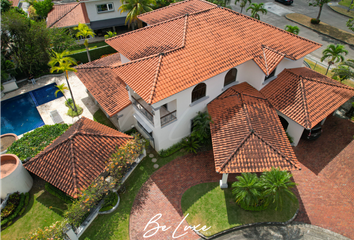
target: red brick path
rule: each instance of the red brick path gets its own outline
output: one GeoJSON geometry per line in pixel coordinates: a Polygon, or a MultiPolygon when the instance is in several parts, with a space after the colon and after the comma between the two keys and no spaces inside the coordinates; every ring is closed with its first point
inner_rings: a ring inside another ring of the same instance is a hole
{"type": "MultiPolygon", "coordinates": [[[[348,121],[332,117],[329,117],[326,121],[323,134],[319,139],[313,142],[302,141],[294,150],[302,166],[302,171],[293,171],[294,179],[298,185],[295,191],[300,201],[300,211],[298,217],[294,220],[316,225],[353,238],[354,234],[354,203],[354,141],[347,147],[353,138],[354,132],[354,124],[348,121]]],[[[180,202],[183,194],[189,187],[205,182],[215,182],[221,180],[221,175],[217,174],[215,170],[212,152],[208,151],[197,155],[189,155],[176,159],[155,172],[140,190],[134,202],[130,218],[130,240],[142,240],[144,233],[157,225],[152,224],[144,231],[146,224],[157,214],[161,212],[162,216],[157,222],[161,225],[172,226],[169,230],[164,232],[160,229],[157,234],[148,239],[160,240],[172,239],[173,232],[183,218],[180,202]]],[[[176,239],[198,239],[199,237],[188,229],[188,234],[176,239]]],[[[183,228],[188,225],[184,222],[176,233],[175,237],[184,233],[183,228]]],[[[236,175],[229,175],[229,181],[233,181],[236,175]]]]}

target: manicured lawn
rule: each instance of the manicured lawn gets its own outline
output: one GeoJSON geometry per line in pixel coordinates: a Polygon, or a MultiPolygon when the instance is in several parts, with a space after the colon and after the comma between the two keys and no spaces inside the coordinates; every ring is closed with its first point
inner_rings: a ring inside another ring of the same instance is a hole
{"type": "MultiPolygon", "coordinates": [[[[120,194],[120,204],[117,210],[111,214],[105,215],[99,215],[93,222],[80,238],[80,239],[84,240],[87,236],[89,239],[122,240],[129,240],[129,224],[130,212],[135,198],[138,192],[142,186],[147,180],[157,169],[153,168],[153,163],[151,162],[151,158],[147,156],[147,157],[142,160],[134,171],[125,183],[126,188],[126,192],[124,194],[120,194]]],[[[168,163],[176,158],[186,154],[186,153],[180,151],[168,157],[164,158],[159,158],[156,152],[152,152],[158,160],[160,167],[168,163]]]]}
{"type": "Polygon", "coordinates": [[[298,202],[294,203],[290,201],[285,200],[282,210],[275,211],[273,206],[269,206],[266,210],[258,212],[245,211],[236,204],[230,188],[223,190],[219,187],[219,182],[215,182],[211,183],[205,183],[194,186],[187,190],[182,197],[181,205],[185,216],[188,212],[189,215],[186,219],[189,225],[212,226],[208,231],[202,233],[207,236],[213,235],[221,231],[235,227],[251,223],[264,222],[285,222],[292,218],[299,206],[298,202]]]}
{"type": "MultiPolygon", "coordinates": [[[[317,64],[315,69],[314,69],[315,65],[315,63],[307,59],[304,60],[312,67],[310,68],[324,75],[325,75],[326,71],[326,68],[318,64],[317,64]]],[[[353,87],[354,87],[354,82],[350,80],[346,80],[342,81],[342,83],[348,86],[353,87]]],[[[330,69],[327,75],[328,77],[332,77],[333,75],[333,73],[330,69]]]]}
{"type": "Polygon", "coordinates": [[[93,116],[93,120],[100,123],[105,125],[114,129],[117,129],[114,125],[106,116],[100,108],[99,110],[95,112],[93,116]]]}
{"type": "Polygon", "coordinates": [[[340,7],[336,6],[330,6],[331,8],[340,13],[352,18],[354,17],[354,13],[353,11],[349,11],[348,13],[347,9],[344,9],[340,7]]]}
{"type": "Polygon", "coordinates": [[[63,219],[63,213],[66,209],[66,205],[61,200],[45,191],[44,185],[44,181],[36,177],[34,179],[34,184],[30,192],[30,200],[26,210],[24,214],[15,222],[9,227],[2,231],[1,232],[1,240],[11,240],[26,237],[26,235],[40,227],[43,228],[50,225],[55,222],[63,219]]]}
{"type": "Polygon", "coordinates": [[[338,3],[343,6],[348,6],[346,7],[350,6],[351,0],[343,0],[338,3]]]}
{"type": "MultiPolygon", "coordinates": [[[[72,54],[81,52],[86,51],[86,49],[84,45],[79,45],[74,47],[70,49],[69,48],[70,54],[72,54]]],[[[90,50],[95,48],[108,45],[108,44],[104,42],[106,41],[101,41],[103,42],[89,43],[89,48],[90,50]]]]}

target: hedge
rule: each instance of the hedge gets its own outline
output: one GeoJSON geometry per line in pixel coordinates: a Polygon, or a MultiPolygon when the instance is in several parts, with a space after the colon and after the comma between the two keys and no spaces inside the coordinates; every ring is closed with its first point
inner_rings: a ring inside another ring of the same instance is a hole
{"type": "MultiPolygon", "coordinates": [[[[103,55],[114,53],[118,52],[110,46],[108,45],[109,46],[104,46],[96,48],[89,50],[91,61],[97,60],[98,59],[103,55]]],[[[87,55],[87,51],[82,51],[84,52],[81,52],[69,55],[68,56],[73,58],[77,61],[83,63],[87,63],[88,61],[87,55]]]]}
{"type": "Polygon", "coordinates": [[[8,149],[8,153],[17,155],[22,161],[28,158],[34,157],[35,156],[46,147],[54,140],[65,132],[70,126],[66,124],[56,124],[54,125],[45,125],[30,132],[23,135],[23,137],[13,143],[8,149]]]}
{"type": "Polygon", "coordinates": [[[58,198],[64,202],[70,204],[73,202],[73,198],[72,198],[57,188],[53,186],[47,182],[45,184],[45,188],[47,192],[48,192],[54,196],[58,198]]]}
{"type": "Polygon", "coordinates": [[[26,193],[21,193],[20,196],[20,202],[18,206],[17,206],[15,211],[9,216],[1,221],[1,225],[2,229],[7,223],[6,227],[12,224],[12,220],[18,216],[25,211],[22,210],[25,209],[29,201],[29,194],[28,192],[26,193]]]}

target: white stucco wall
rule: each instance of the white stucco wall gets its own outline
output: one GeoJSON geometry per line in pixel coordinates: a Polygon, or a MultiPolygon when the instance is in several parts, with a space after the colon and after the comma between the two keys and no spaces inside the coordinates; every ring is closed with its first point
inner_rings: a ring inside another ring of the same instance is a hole
{"type": "Polygon", "coordinates": [[[92,0],[85,2],[85,3],[88,15],[89,18],[91,22],[94,21],[104,20],[113,18],[124,17],[127,15],[127,12],[120,13],[120,10],[117,9],[121,6],[121,4],[120,0],[103,0],[105,1],[99,0],[92,0]],[[98,13],[96,5],[102,4],[106,4],[104,3],[113,3],[113,11],[108,12],[98,13]]]}
{"type": "Polygon", "coordinates": [[[119,52],[122,64],[129,62],[131,61],[126,57],[120,53],[119,52]]]}
{"type": "Polygon", "coordinates": [[[115,114],[114,118],[117,119],[117,116],[121,116],[118,119],[119,130],[123,132],[130,130],[134,124],[135,123],[133,115],[134,111],[132,105],[132,104],[122,110],[116,115],[115,114]]]}
{"type": "Polygon", "coordinates": [[[292,144],[293,146],[297,146],[301,138],[302,132],[303,134],[304,127],[300,125],[288,117],[281,113],[282,112],[277,111],[278,115],[283,117],[289,124],[286,130],[287,133],[293,138],[293,142],[292,144]]]}

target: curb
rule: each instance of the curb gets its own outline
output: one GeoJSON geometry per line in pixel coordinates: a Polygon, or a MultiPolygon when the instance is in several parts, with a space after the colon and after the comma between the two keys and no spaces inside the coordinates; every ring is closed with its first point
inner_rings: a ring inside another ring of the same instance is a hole
{"type": "Polygon", "coordinates": [[[352,17],[347,15],[337,11],[338,10],[333,9],[331,5],[332,5],[334,4],[327,3],[327,5],[330,9],[339,14],[345,16],[349,18],[354,18],[352,17]]]}
{"type": "Polygon", "coordinates": [[[321,32],[315,29],[309,27],[296,21],[291,19],[286,16],[288,15],[285,15],[285,18],[288,19],[288,20],[298,24],[314,31],[325,36],[329,37],[341,42],[354,47],[354,44],[351,44],[346,42],[342,40],[329,35],[321,32]]]}
{"type": "Polygon", "coordinates": [[[100,212],[99,210],[98,215],[105,214],[109,214],[115,211],[118,207],[120,203],[120,198],[117,192],[113,192],[118,196],[118,200],[116,205],[110,209],[111,210],[100,212]]]}
{"type": "Polygon", "coordinates": [[[291,219],[285,222],[269,222],[253,223],[240,226],[237,226],[220,232],[213,235],[209,237],[207,237],[201,233],[190,226],[197,235],[203,239],[210,240],[208,239],[213,239],[216,237],[218,237],[227,233],[251,227],[258,226],[273,226],[271,225],[280,226],[285,226],[292,222],[296,217],[298,214],[299,210],[298,208],[294,215],[291,219]]]}

